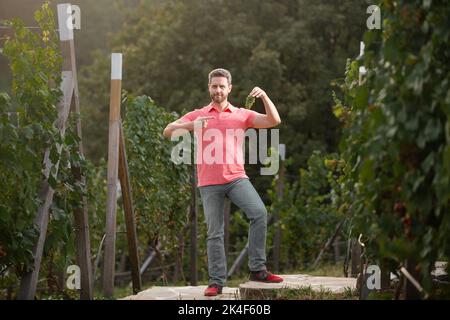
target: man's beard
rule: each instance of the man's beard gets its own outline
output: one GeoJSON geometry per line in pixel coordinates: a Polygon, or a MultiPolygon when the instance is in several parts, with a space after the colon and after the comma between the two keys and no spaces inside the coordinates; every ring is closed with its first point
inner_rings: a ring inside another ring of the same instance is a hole
{"type": "Polygon", "coordinates": [[[216,103],[220,103],[224,101],[226,101],[224,100],[228,97],[224,95],[218,96],[220,95],[211,95],[212,100],[216,103]]]}

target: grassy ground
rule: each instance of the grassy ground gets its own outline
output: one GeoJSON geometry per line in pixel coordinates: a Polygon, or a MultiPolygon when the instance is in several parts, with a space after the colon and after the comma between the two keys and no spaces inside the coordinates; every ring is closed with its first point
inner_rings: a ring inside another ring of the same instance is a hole
{"type": "MultiPolygon", "coordinates": [[[[343,293],[335,293],[330,290],[323,288],[319,290],[314,290],[309,286],[299,288],[293,289],[287,289],[277,290],[269,294],[265,297],[258,297],[258,299],[283,300],[354,300],[358,299],[358,292],[347,287],[343,293]]],[[[342,277],[344,277],[343,264],[339,263],[340,264],[323,264],[318,266],[314,269],[305,269],[285,271],[283,274],[305,274],[313,276],[342,277]]]]}
{"type": "MultiPolygon", "coordinates": [[[[347,289],[341,293],[334,293],[326,289],[314,290],[310,287],[303,287],[296,289],[284,289],[270,292],[264,297],[259,296],[257,299],[290,300],[353,300],[358,299],[358,294],[355,290],[347,289]]],[[[344,277],[342,262],[338,264],[326,264],[320,265],[313,270],[309,269],[291,270],[284,270],[281,274],[305,274],[317,276],[344,277]]],[[[39,299],[45,300],[49,299],[54,300],[76,300],[80,298],[77,291],[64,290],[64,293],[54,294],[43,294],[39,296],[39,299]]],[[[395,292],[396,286],[393,282],[391,289],[383,292],[373,292],[368,295],[368,300],[391,300],[395,299],[395,292]]],[[[164,283],[158,280],[142,284],[142,291],[153,286],[186,286],[191,284],[182,281],[175,283],[164,283]]],[[[122,287],[116,286],[114,293],[113,299],[119,299],[133,294],[131,284],[122,287]]],[[[447,283],[446,285],[439,286],[435,294],[431,299],[450,299],[450,287],[447,283]]],[[[248,275],[242,272],[228,281],[227,286],[237,288],[241,284],[248,281],[248,275]]],[[[95,289],[94,294],[96,300],[101,300],[110,299],[103,296],[101,290],[95,289]]],[[[207,280],[198,281],[198,285],[207,285],[207,280]]],[[[401,295],[399,299],[404,299],[401,295]]]]}
{"type": "Polygon", "coordinates": [[[350,288],[346,288],[343,293],[335,293],[330,290],[322,288],[319,290],[313,290],[310,286],[293,289],[287,289],[277,290],[269,293],[265,296],[261,296],[255,297],[255,299],[262,300],[358,300],[358,292],[350,288]]]}
{"type": "MultiPolygon", "coordinates": [[[[278,300],[357,300],[359,296],[357,291],[347,287],[343,293],[335,293],[330,290],[322,288],[318,291],[314,290],[309,286],[307,287],[303,287],[296,289],[285,289],[277,292],[273,299],[278,300]]],[[[345,277],[342,263],[337,264],[323,264],[314,269],[304,269],[295,271],[294,274],[305,274],[313,276],[341,277],[345,277]]]]}
{"type": "Polygon", "coordinates": [[[314,276],[319,276],[340,277],[345,277],[342,263],[338,263],[340,264],[325,264],[319,265],[314,269],[306,269],[298,270],[294,273],[299,274],[306,274],[314,276]]]}

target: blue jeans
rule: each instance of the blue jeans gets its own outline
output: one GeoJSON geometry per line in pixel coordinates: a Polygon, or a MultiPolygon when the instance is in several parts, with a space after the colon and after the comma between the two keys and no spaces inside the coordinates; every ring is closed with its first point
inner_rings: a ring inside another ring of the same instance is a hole
{"type": "Polygon", "coordinates": [[[227,278],[227,264],[224,247],[224,202],[226,196],[235,204],[244,211],[250,222],[248,237],[249,249],[248,248],[249,260],[249,267],[250,271],[255,271],[266,270],[266,255],[265,251],[267,227],[267,211],[263,202],[251,183],[248,178],[240,178],[226,184],[204,186],[199,188],[202,200],[207,226],[207,250],[208,262],[209,284],[216,284],[224,286],[227,278]]]}

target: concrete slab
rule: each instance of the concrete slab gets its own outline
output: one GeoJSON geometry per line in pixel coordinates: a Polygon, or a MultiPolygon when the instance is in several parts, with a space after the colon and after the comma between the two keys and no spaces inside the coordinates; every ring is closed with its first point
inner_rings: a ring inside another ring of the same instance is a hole
{"type": "Polygon", "coordinates": [[[282,275],[284,282],[276,284],[272,284],[250,281],[242,284],[237,288],[225,287],[222,294],[215,297],[206,297],[202,294],[207,285],[201,286],[171,287],[152,287],[135,295],[123,298],[120,300],[237,300],[251,295],[252,297],[257,291],[269,292],[273,290],[280,290],[290,288],[310,287],[314,290],[329,290],[336,293],[343,292],[348,288],[356,289],[356,279],[352,278],[330,277],[321,277],[305,275],[282,275]]]}
{"type": "Polygon", "coordinates": [[[325,277],[305,275],[299,275],[282,275],[284,281],[281,283],[265,283],[250,281],[244,283],[239,286],[241,296],[245,299],[250,298],[254,298],[259,296],[266,297],[273,295],[274,292],[284,289],[296,289],[304,287],[311,287],[311,289],[315,291],[328,290],[334,293],[340,293],[345,292],[346,289],[356,290],[356,278],[332,277],[325,277]]]}
{"type": "MultiPolygon", "coordinates": [[[[334,293],[340,293],[349,288],[355,290],[357,281],[355,278],[333,277],[313,276],[302,274],[294,275],[281,275],[284,280],[282,283],[272,284],[250,281],[243,283],[237,288],[227,287],[223,288],[223,294],[213,297],[206,297],[202,295],[207,285],[199,286],[171,287],[152,287],[135,295],[129,296],[119,300],[232,300],[245,299],[260,294],[267,297],[273,290],[294,289],[304,287],[311,287],[312,290],[320,291],[321,290],[328,290],[334,293]]],[[[437,262],[436,267],[432,274],[436,277],[443,276],[447,276],[446,269],[447,262],[437,262]]],[[[393,273],[390,278],[393,279],[393,273]]]]}
{"type": "Polygon", "coordinates": [[[119,300],[239,300],[239,292],[238,288],[223,287],[222,294],[214,297],[207,297],[203,295],[203,293],[207,286],[205,285],[203,286],[197,286],[175,287],[153,287],[141,292],[136,295],[126,297],[119,300]]]}

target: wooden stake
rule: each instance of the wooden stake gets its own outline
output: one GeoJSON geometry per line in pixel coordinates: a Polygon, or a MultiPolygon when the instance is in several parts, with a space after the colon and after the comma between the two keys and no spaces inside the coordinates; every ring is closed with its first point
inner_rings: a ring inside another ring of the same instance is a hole
{"type": "Polygon", "coordinates": [[[110,106],[109,129],[108,162],[107,176],[108,186],[107,202],[106,223],[106,233],[103,272],[103,291],[106,297],[113,297],[114,287],[115,257],[116,226],[117,192],[119,153],[120,123],[121,82],[122,76],[122,54],[118,53],[113,53],[111,59],[111,89],[110,106]]]}
{"type": "MultiPolygon", "coordinates": [[[[39,197],[43,204],[38,211],[34,223],[37,227],[39,231],[38,239],[33,249],[34,265],[33,270],[24,274],[21,279],[20,287],[17,298],[20,300],[33,300],[35,296],[42,257],[49,220],[49,210],[53,201],[54,191],[47,181],[53,166],[55,167],[55,175],[57,175],[59,166],[59,160],[53,165],[50,159],[50,149],[47,149],[44,157],[44,174],[46,179],[42,182],[39,197]]],[[[73,90],[73,77],[71,71],[67,71],[62,74],[61,90],[63,91],[63,98],[58,107],[58,119],[56,124],[62,136],[65,135],[67,119],[69,114],[71,97],[73,90]]],[[[61,154],[62,145],[57,145],[57,153],[61,154]]]]}
{"type": "Polygon", "coordinates": [[[136,295],[141,289],[141,277],[139,267],[139,261],[137,240],[136,225],[134,216],[133,201],[129,176],[124,137],[122,125],[120,122],[119,156],[119,175],[121,186],[127,234],[131,272],[132,275],[133,291],[136,295]]]}
{"type": "Polygon", "coordinates": [[[400,268],[401,273],[405,276],[404,289],[404,296],[406,300],[418,300],[422,299],[424,292],[423,288],[420,283],[421,279],[421,275],[417,268],[417,263],[412,259],[406,259],[405,266],[400,268]]]}
{"type": "MultiPolygon", "coordinates": [[[[61,47],[63,61],[61,89],[63,93],[63,98],[58,107],[58,119],[56,124],[62,137],[65,135],[67,121],[71,108],[80,113],[75,57],[73,29],[68,24],[70,21],[71,4],[60,4],[58,7],[58,17],[61,47]]],[[[22,278],[18,295],[18,299],[25,299],[29,300],[34,299],[35,295],[42,256],[49,219],[49,209],[53,201],[54,190],[50,186],[47,181],[51,170],[54,165],[57,174],[59,167],[59,160],[56,164],[52,164],[49,158],[50,149],[47,149],[44,157],[44,174],[46,178],[42,185],[39,197],[44,203],[39,209],[34,223],[39,228],[39,235],[37,243],[33,249],[34,263],[34,267],[32,271],[25,274],[22,278]]],[[[93,299],[92,286],[92,272],[90,258],[90,249],[89,232],[87,208],[87,202],[85,197],[83,197],[83,209],[77,209],[75,213],[76,236],[77,248],[77,262],[81,270],[81,284],[80,299],[93,299]]],[[[79,167],[72,166],[72,171],[76,179],[81,183],[85,183],[85,179],[83,176],[79,167]]],[[[81,123],[79,118],[77,121],[77,133],[81,142],[81,123]]],[[[80,141],[79,148],[80,155],[83,156],[83,149],[80,141]]],[[[61,154],[62,145],[57,145],[57,153],[61,154]]]]}
{"type": "Polygon", "coordinates": [[[341,220],[336,226],[333,234],[332,237],[329,238],[324,246],[319,253],[314,262],[312,266],[312,269],[315,269],[320,261],[323,255],[328,249],[335,241],[336,237],[338,237],[338,235],[343,225],[344,221],[345,220],[341,220]]]}
{"type": "MultiPolygon", "coordinates": [[[[91,259],[91,250],[89,232],[88,209],[87,198],[83,196],[81,206],[75,209],[74,215],[76,244],[77,252],[77,263],[81,271],[81,282],[80,299],[85,300],[93,300],[93,279],[91,259]]],[[[74,86],[71,102],[71,111],[80,114],[80,107],[77,74],[75,51],[73,28],[67,24],[72,22],[71,17],[71,4],[60,4],[57,6],[58,14],[58,20],[63,62],[63,71],[72,71],[73,81],[74,86]]],[[[71,170],[77,182],[86,186],[86,179],[80,167],[77,163],[71,163],[71,170]]],[[[82,140],[81,117],[76,118],[76,125],[77,135],[80,139],[79,146],[79,153],[82,158],[84,155],[82,140]]]]}
{"type": "Polygon", "coordinates": [[[228,275],[227,273],[227,278],[230,278],[234,273],[238,271],[244,261],[244,260],[248,253],[249,246],[248,241],[245,246],[241,251],[239,255],[234,262],[229,270],[228,275]]]}
{"type": "Polygon", "coordinates": [[[351,251],[351,277],[357,277],[359,273],[363,272],[362,271],[360,267],[361,261],[362,246],[358,243],[357,239],[353,239],[353,243],[351,251]]]}
{"type": "MultiPolygon", "coordinates": [[[[247,242],[244,248],[243,248],[238,256],[233,263],[227,275],[227,278],[230,278],[234,273],[238,271],[244,261],[244,260],[248,253],[249,246],[248,241],[247,242]]],[[[268,226],[272,224],[274,220],[274,216],[272,214],[269,218],[268,216],[268,222],[267,224],[268,226]]]]}

